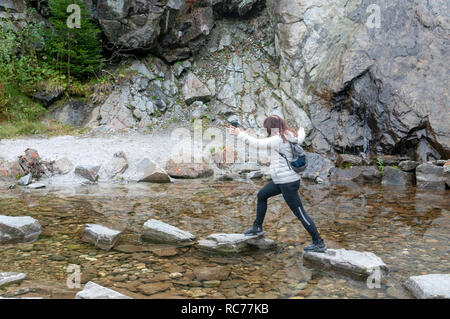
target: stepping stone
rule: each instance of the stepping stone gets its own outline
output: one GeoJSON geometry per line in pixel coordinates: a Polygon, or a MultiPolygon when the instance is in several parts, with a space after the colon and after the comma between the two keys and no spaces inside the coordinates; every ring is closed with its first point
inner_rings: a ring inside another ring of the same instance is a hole
{"type": "Polygon", "coordinates": [[[108,250],[112,249],[119,239],[121,231],[111,229],[107,227],[97,224],[87,224],[84,230],[84,239],[95,244],[99,248],[104,250],[108,250]]]}
{"type": "Polygon", "coordinates": [[[192,234],[170,225],[155,219],[150,219],[145,223],[143,227],[143,231],[141,236],[142,240],[150,242],[159,243],[176,243],[193,241],[196,237],[192,234]]]}
{"type": "Polygon", "coordinates": [[[405,282],[405,286],[416,298],[421,299],[450,299],[450,274],[427,274],[429,275],[416,276],[412,276],[405,282]]]}
{"type": "Polygon", "coordinates": [[[26,186],[26,188],[31,189],[36,189],[45,188],[46,186],[45,184],[41,183],[32,183],[34,184],[30,184],[26,186]]]}
{"type": "Polygon", "coordinates": [[[76,294],[75,299],[133,299],[130,297],[122,294],[118,292],[91,282],[89,282],[85,285],[84,289],[76,294]]]}
{"type": "Polygon", "coordinates": [[[12,284],[18,283],[25,279],[26,278],[26,274],[17,272],[4,272],[0,273],[0,287],[3,287],[12,284]]]}
{"type": "Polygon", "coordinates": [[[0,215],[0,244],[25,243],[29,243],[37,240],[42,231],[42,227],[37,220],[29,216],[15,217],[10,216],[0,215]]]}
{"type": "Polygon", "coordinates": [[[324,253],[310,252],[306,252],[303,254],[303,258],[327,270],[332,270],[361,280],[365,280],[370,276],[374,274],[379,270],[380,276],[384,276],[388,273],[388,269],[385,263],[376,255],[370,252],[363,252],[341,249],[336,250],[334,249],[329,249],[324,253]]]}
{"type": "Polygon", "coordinates": [[[253,247],[261,249],[268,249],[272,248],[276,246],[275,242],[267,238],[262,235],[258,236],[246,236],[243,234],[233,234],[219,233],[217,234],[210,234],[206,239],[198,241],[198,247],[205,250],[218,252],[225,253],[238,253],[243,252],[249,250],[253,247]]]}

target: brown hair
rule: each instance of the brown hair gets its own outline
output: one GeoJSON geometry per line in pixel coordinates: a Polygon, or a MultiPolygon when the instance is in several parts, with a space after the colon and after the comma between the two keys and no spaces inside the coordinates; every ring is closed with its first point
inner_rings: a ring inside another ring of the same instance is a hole
{"type": "Polygon", "coordinates": [[[286,131],[288,131],[292,133],[296,136],[298,136],[296,130],[288,126],[285,120],[284,120],[280,117],[276,115],[272,115],[265,119],[264,123],[264,127],[267,131],[269,138],[272,134],[272,129],[278,129],[278,131],[283,140],[283,142],[286,142],[286,138],[285,135],[286,131]]]}

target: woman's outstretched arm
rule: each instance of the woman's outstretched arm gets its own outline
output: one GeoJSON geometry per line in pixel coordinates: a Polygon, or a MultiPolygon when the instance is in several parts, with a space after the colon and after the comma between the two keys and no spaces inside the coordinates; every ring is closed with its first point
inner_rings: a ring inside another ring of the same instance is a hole
{"type": "Polygon", "coordinates": [[[279,145],[281,140],[279,136],[274,136],[266,138],[263,138],[259,139],[252,136],[241,130],[237,136],[239,136],[237,137],[243,140],[251,146],[256,147],[263,147],[261,148],[267,147],[275,150],[279,149],[279,145]]]}

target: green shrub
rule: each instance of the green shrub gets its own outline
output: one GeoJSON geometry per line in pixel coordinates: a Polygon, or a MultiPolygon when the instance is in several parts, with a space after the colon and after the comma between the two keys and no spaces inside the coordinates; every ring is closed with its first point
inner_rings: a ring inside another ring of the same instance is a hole
{"type": "Polygon", "coordinates": [[[81,77],[98,71],[104,66],[104,60],[101,54],[102,49],[99,37],[100,29],[93,23],[89,19],[89,12],[85,3],[81,0],[49,0],[49,7],[51,15],[50,20],[53,29],[47,29],[45,33],[46,35],[45,50],[55,67],[69,76],[81,77]],[[81,10],[81,15],[80,28],[68,28],[67,21],[69,15],[66,11],[70,4],[76,4],[80,6],[81,10]]]}

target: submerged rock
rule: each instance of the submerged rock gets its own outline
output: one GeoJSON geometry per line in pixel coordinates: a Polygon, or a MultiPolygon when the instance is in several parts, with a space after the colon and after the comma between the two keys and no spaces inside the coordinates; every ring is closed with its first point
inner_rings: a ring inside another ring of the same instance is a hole
{"type": "Polygon", "coordinates": [[[222,281],[227,280],[230,275],[230,271],[228,268],[221,266],[216,266],[212,267],[197,267],[193,269],[194,274],[196,279],[199,281],[212,281],[217,280],[222,281]]]}
{"type": "Polygon", "coordinates": [[[99,177],[98,173],[100,169],[101,166],[91,166],[87,167],[81,166],[77,166],[75,169],[75,174],[88,180],[92,182],[96,182],[97,181],[99,177]]]}
{"type": "Polygon", "coordinates": [[[343,273],[350,276],[365,280],[376,271],[379,270],[380,277],[386,275],[388,271],[386,264],[376,255],[370,252],[363,252],[341,249],[329,249],[324,253],[310,252],[306,252],[303,254],[303,258],[323,268],[343,273]]]}
{"type": "Polygon", "coordinates": [[[382,185],[403,186],[409,186],[414,185],[414,173],[405,172],[399,169],[398,169],[391,167],[386,167],[384,170],[384,174],[382,180],[382,185]]]}
{"type": "Polygon", "coordinates": [[[412,276],[405,282],[405,286],[416,298],[421,299],[450,299],[450,274],[427,274],[429,275],[416,276],[412,276]]]}
{"type": "Polygon", "coordinates": [[[416,179],[418,188],[435,189],[445,189],[446,185],[444,178],[444,168],[440,166],[435,165],[431,163],[426,163],[419,165],[416,169],[416,179]]]}
{"type": "Polygon", "coordinates": [[[174,243],[187,242],[195,240],[195,236],[190,233],[155,219],[150,219],[144,224],[142,233],[141,238],[145,241],[160,243],[174,243]]]}
{"type": "Polygon", "coordinates": [[[275,247],[275,242],[262,236],[246,236],[243,234],[231,234],[220,233],[216,234],[210,234],[206,239],[198,241],[198,246],[200,249],[222,253],[239,253],[247,251],[253,248],[266,249],[270,249],[275,247]]]}
{"type": "Polygon", "coordinates": [[[91,282],[89,282],[85,285],[84,289],[76,294],[75,299],[133,299],[130,297],[122,294],[118,292],[91,282]]]}
{"type": "Polygon", "coordinates": [[[26,278],[26,274],[17,272],[0,272],[0,287],[3,287],[7,285],[18,283],[25,279],[26,278]]]}
{"type": "Polygon", "coordinates": [[[121,231],[111,229],[102,225],[94,224],[87,224],[84,230],[84,239],[95,244],[98,248],[105,250],[109,250],[113,248],[118,241],[121,233],[121,231]]]}
{"type": "Polygon", "coordinates": [[[42,231],[42,227],[37,220],[29,216],[17,217],[8,216],[0,215],[0,244],[17,243],[29,243],[34,241],[38,238],[42,231]]]}

